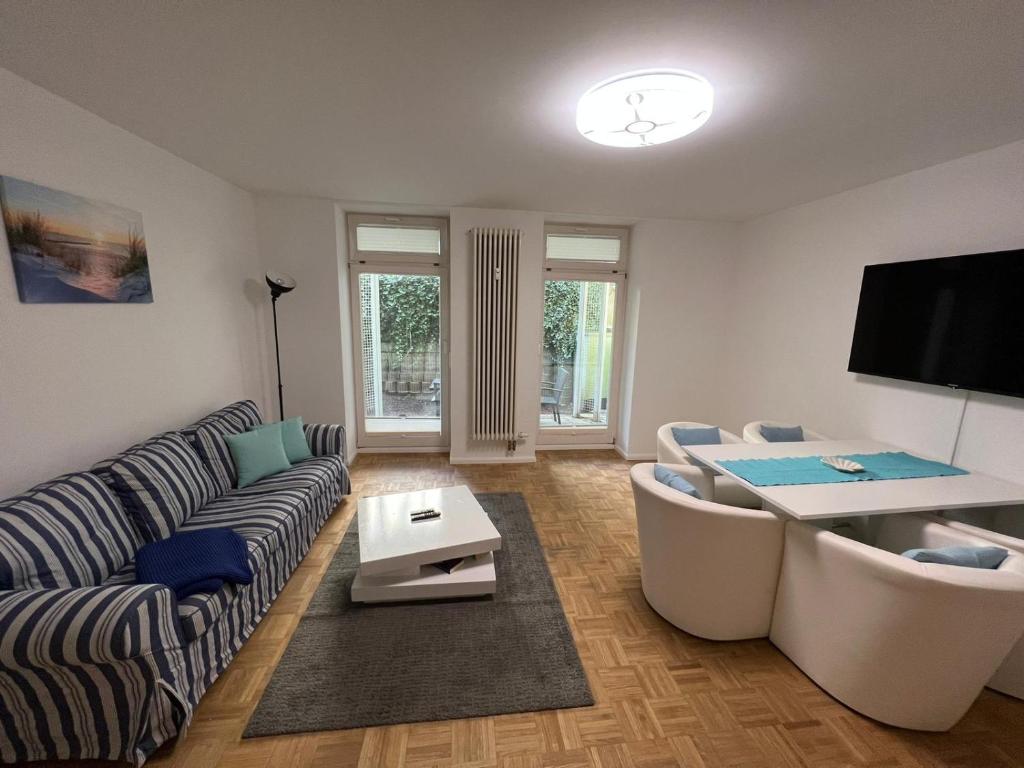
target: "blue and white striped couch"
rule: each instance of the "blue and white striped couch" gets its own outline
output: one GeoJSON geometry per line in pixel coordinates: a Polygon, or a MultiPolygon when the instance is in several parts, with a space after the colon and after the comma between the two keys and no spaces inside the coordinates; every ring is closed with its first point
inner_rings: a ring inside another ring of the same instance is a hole
{"type": "Polygon", "coordinates": [[[184,732],[199,701],[257,625],[343,495],[349,493],[342,426],[306,425],[306,436],[315,457],[243,489],[234,490],[237,477],[223,437],[263,421],[254,402],[242,400],[178,431],[159,435],[93,467],[91,471],[62,476],[0,503],[0,760],[6,763],[48,759],[89,758],[124,760],[140,766],[158,746],[184,732]],[[255,581],[246,587],[227,584],[214,594],[196,594],[179,601],[166,586],[134,583],[134,554],[141,545],[175,531],[228,526],[246,538],[255,581]]]}

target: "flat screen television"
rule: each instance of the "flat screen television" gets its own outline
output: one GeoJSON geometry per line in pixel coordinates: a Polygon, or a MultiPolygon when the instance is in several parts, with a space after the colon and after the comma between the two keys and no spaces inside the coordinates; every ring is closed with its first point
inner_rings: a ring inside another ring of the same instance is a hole
{"type": "Polygon", "coordinates": [[[864,270],[848,371],[884,377],[1024,397],[1024,249],[866,266],[864,270]]]}

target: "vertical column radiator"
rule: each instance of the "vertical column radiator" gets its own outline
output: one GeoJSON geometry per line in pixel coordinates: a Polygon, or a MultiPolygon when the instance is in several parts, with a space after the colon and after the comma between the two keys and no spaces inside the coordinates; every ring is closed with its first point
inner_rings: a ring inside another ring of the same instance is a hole
{"type": "Polygon", "coordinates": [[[475,440],[509,440],[511,448],[516,439],[515,418],[516,386],[516,345],[518,302],[518,274],[521,231],[512,229],[478,228],[470,230],[473,244],[472,313],[473,346],[472,415],[471,438],[475,440]]]}

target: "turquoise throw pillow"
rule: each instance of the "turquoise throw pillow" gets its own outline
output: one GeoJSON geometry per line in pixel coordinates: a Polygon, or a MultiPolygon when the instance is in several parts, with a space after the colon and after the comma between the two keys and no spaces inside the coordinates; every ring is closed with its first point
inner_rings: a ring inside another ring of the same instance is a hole
{"type": "Polygon", "coordinates": [[[771,443],[778,442],[800,442],[804,441],[804,436],[802,426],[785,427],[775,426],[761,425],[760,430],[761,434],[767,442],[771,443]]]}
{"type": "Polygon", "coordinates": [[[244,488],[261,479],[288,469],[292,466],[285,452],[280,423],[267,425],[265,429],[224,436],[234,461],[238,476],[237,488],[244,488]]]}
{"type": "Polygon", "coordinates": [[[934,549],[920,548],[907,550],[901,555],[919,562],[989,569],[996,569],[1009,554],[1007,549],[993,546],[983,547],[959,546],[949,546],[934,549]]]}
{"type": "Polygon", "coordinates": [[[290,463],[295,464],[313,457],[305,436],[302,417],[294,417],[280,422],[253,426],[248,429],[252,431],[258,431],[272,427],[280,427],[285,453],[290,463]]]}
{"type": "Polygon", "coordinates": [[[702,498],[696,488],[681,475],[657,463],[654,469],[654,476],[657,481],[669,487],[686,494],[698,500],[702,498]]]}
{"type": "Polygon", "coordinates": [[[671,432],[676,443],[681,446],[706,445],[721,444],[721,436],[718,427],[694,427],[690,428],[672,427],[671,432]]]}

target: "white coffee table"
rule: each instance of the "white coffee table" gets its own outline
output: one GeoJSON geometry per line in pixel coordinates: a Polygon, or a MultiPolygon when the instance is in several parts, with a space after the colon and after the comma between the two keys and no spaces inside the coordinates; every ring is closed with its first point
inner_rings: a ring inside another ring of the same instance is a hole
{"type": "Polygon", "coordinates": [[[360,548],[360,567],[352,586],[351,595],[354,602],[385,602],[490,595],[497,589],[493,552],[501,548],[500,534],[466,485],[450,487],[382,496],[361,498],[358,502],[358,524],[360,548]],[[476,558],[449,574],[430,564],[470,555],[476,558]],[[441,512],[440,518],[416,522],[411,521],[410,511],[433,507],[441,512]]]}

